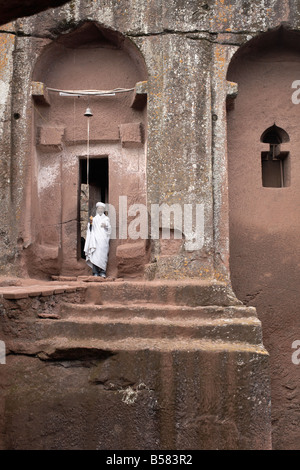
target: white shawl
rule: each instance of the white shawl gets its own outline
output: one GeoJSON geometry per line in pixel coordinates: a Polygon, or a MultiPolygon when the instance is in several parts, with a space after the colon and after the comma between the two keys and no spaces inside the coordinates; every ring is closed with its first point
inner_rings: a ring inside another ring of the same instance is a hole
{"type": "Polygon", "coordinates": [[[111,225],[108,217],[104,214],[100,215],[98,214],[93,218],[92,225],[92,230],[90,230],[90,223],[88,224],[85,244],[84,249],[87,263],[91,268],[93,264],[106,271],[107,262],[108,258],[109,247],[109,243],[111,231],[111,225]],[[104,227],[101,225],[104,224],[104,227]]]}

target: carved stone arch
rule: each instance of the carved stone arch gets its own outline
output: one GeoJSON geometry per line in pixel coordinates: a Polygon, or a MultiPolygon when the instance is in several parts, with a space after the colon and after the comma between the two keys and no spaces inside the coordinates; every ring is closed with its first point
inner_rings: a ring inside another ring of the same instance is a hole
{"type": "Polygon", "coordinates": [[[147,96],[146,92],[147,72],[144,58],[134,43],[118,32],[91,21],[81,23],[77,29],[62,35],[46,47],[36,63],[32,78],[34,137],[32,156],[32,184],[31,199],[33,245],[27,250],[29,274],[42,276],[88,274],[87,266],[81,255],[83,224],[87,225],[88,220],[81,221],[82,209],[81,190],[85,184],[89,184],[88,214],[100,198],[116,210],[115,219],[116,238],[110,242],[109,274],[117,275],[119,196],[126,196],[128,205],[135,203],[146,203],[147,96]],[[85,111],[88,107],[93,115],[87,119],[85,111]]]}
{"type": "Polygon", "coordinates": [[[287,142],[291,141],[290,140],[288,133],[283,129],[279,127],[274,123],[274,124],[266,129],[262,134],[260,138],[260,141],[264,143],[275,144],[279,144],[287,142]]]}

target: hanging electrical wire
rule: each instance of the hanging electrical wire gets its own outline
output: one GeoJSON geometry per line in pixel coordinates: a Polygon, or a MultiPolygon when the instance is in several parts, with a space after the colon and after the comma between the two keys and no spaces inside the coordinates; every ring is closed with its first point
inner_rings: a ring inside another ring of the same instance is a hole
{"type": "Polygon", "coordinates": [[[134,91],[134,88],[117,88],[110,90],[64,90],[52,88],[47,88],[48,91],[56,92],[60,94],[60,96],[110,96],[114,96],[119,93],[125,93],[134,91]]]}

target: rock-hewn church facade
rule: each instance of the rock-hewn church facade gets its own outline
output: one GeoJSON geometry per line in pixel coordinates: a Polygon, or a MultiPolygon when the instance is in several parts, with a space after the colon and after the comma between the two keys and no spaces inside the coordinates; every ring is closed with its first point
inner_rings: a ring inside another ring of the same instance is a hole
{"type": "Polygon", "coordinates": [[[299,158],[300,14],[298,2],[226,0],[190,1],[73,0],[64,5],[2,25],[0,35],[0,206],[0,339],[6,350],[0,369],[0,445],[6,449],[297,449],[299,439],[300,369],[297,352],[300,342],[299,304],[300,251],[298,242],[300,170],[299,158]],[[105,203],[112,223],[107,279],[93,279],[82,250],[88,220],[99,200],[105,203]]]}

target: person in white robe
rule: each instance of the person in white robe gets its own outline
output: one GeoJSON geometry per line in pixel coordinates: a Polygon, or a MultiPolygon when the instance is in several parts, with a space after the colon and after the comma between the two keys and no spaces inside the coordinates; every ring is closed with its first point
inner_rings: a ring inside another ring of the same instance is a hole
{"type": "Polygon", "coordinates": [[[104,212],[106,207],[104,203],[98,202],[96,205],[96,216],[92,219],[92,223],[88,223],[86,238],[84,249],[87,264],[92,268],[94,276],[106,277],[106,271],[108,258],[110,237],[111,233],[111,226],[109,218],[104,212]]]}

